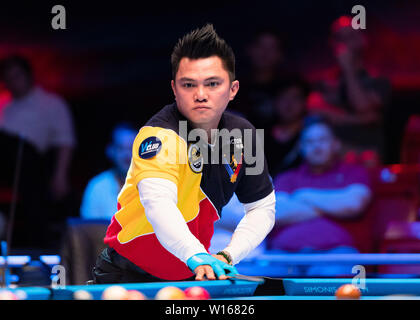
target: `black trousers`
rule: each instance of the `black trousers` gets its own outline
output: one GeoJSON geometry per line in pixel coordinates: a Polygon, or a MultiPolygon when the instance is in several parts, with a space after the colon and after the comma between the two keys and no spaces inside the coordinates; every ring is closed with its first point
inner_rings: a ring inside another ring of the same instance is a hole
{"type": "MultiPolygon", "coordinates": [[[[154,282],[173,282],[173,280],[166,280],[158,278],[146,272],[130,261],[116,252],[113,248],[109,248],[104,249],[97,259],[96,264],[93,270],[93,276],[95,284],[120,283],[154,282]]],[[[195,279],[195,276],[191,277],[180,281],[191,281],[195,279]]]]}

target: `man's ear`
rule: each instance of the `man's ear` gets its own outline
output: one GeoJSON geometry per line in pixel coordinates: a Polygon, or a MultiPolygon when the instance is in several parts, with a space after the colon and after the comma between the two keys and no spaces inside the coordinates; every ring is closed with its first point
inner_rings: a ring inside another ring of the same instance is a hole
{"type": "Polygon", "coordinates": [[[239,90],[239,82],[238,80],[234,80],[231,85],[230,91],[230,95],[229,99],[230,101],[234,99],[236,95],[239,90]]]}
{"type": "Polygon", "coordinates": [[[176,100],[176,94],[175,85],[175,81],[173,80],[171,80],[171,86],[173,93],[175,97],[176,100]]]}

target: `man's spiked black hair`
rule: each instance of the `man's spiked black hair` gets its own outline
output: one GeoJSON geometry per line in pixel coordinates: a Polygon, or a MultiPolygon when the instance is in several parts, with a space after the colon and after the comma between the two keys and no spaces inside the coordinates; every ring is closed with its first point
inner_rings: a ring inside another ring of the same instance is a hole
{"type": "Polygon", "coordinates": [[[181,59],[185,57],[191,59],[195,59],[206,58],[216,56],[222,60],[224,68],[228,71],[231,82],[235,79],[235,57],[232,49],[223,39],[218,36],[212,24],[206,24],[204,27],[196,29],[185,35],[184,37],[180,38],[175,46],[171,56],[172,70],[172,74],[173,80],[175,80],[181,59]]]}

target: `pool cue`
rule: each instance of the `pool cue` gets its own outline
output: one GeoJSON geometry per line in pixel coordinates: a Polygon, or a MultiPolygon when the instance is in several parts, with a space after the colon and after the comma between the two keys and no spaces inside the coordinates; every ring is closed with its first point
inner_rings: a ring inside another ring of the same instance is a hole
{"type": "Polygon", "coordinates": [[[9,287],[10,283],[10,275],[7,258],[10,251],[14,223],[16,208],[18,189],[19,185],[23,152],[24,142],[23,135],[20,134],[19,137],[18,150],[12,190],[12,196],[9,214],[9,219],[7,223],[6,239],[6,243],[2,242],[1,247],[2,255],[4,258],[4,264],[2,278],[2,287],[9,287]]]}
{"type": "Polygon", "coordinates": [[[237,275],[229,276],[228,280],[234,281],[235,280],[241,280],[253,282],[258,284],[258,285],[254,293],[254,296],[280,295],[285,295],[285,290],[283,282],[283,278],[275,278],[263,276],[248,276],[240,274],[235,274],[237,275]]]}
{"type": "Polygon", "coordinates": [[[236,274],[232,276],[229,276],[229,279],[243,280],[247,281],[256,282],[264,282],[265,280],[265,278],[261,276],[248,276],[240,274],[236,274]]]}

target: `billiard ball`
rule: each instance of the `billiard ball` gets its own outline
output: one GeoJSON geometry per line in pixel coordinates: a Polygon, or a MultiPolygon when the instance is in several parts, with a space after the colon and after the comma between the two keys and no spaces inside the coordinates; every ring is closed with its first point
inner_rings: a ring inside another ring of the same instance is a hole
{"type": "Polygon", "coordinates": [[[28,297],[27,293],[23,290],[19,290],[21,289],[17,290],[14,292],[16,296],[18,299],[19,300],[26,300],[28,297]]]}
{"type": "Polygon", "coordinates": [[[147,299],[145,295],[142,293],[136,290],[128,290],[127,295],[127,300],[145,300],[147,299]]]}
{"type": "Polygon", "coordinates": [[[355,285],[351,284],[345,284],[341,286],[340,286],[335,293],[336,298],[339,299],[360,299],[361,295],[361,293],[360,291],[355,285]]]}
{"type": "Polygon", "coordinates": [[[124,287],[116,285],[115,285],[108,287],[102,294],[102,300],[126,300],[127,298],[127,292],[128,292],[124,287]]]}
{"type": "Polygon", "coordinates": [[[156,300],[182,300],[186,299],[186,297],[184,291],[176,287],[170,286],[162,288],[158,291],[155,297],[156,300]]]}
{"type": "Polygon", "coordinates": [[[12,292],[8,290],[4,289],[0,290],[0,300],[18,300],[18,297],[12,292]]]}
{"type": "Polygon", "coordinates": [[[93,298],[92,294],[85,290],[78,290],[73,293],[73,298],[76,300],[92,300],[93,298]]]}
{"type": "Polygon", "coordinates": [[[196,286],[188,288],[184,291],[187,299],[192,300],[206,300],[210,299],[210,295],[207,290],[203,288],[198,286],[196,286]]]}

